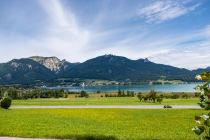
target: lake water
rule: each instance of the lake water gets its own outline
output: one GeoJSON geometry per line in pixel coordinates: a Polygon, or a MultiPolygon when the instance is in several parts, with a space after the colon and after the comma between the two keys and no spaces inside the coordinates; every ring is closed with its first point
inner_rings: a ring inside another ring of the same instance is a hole
{"type": "Polygon", "coordinates": [[[98,92],[96,91],[105,92],[109,92],[118,91],[118,89],[128,91],[126,90],[137,92],[146,92],[152,90],[158,91],[161,92],[194,92],[195,90],[194,88],[199,84],[197,83],[192,83],[190,84],[155,84],[151,85],[147,84],[135,85],[117,85],[99,86],[85,86],[84,88],[82,87],[74,87],[70,86],[64,87],[48,87],[48,89],[63,89],[71,91],[78,91],[78,92],[83,90],[87,92],[98,92]]]}

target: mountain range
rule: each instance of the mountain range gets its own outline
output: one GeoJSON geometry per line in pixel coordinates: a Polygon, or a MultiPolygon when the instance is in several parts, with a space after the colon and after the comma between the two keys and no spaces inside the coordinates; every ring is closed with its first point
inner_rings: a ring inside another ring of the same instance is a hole
{"type": "Polygon", "coordinates": [[[14,59],[6,63],[0,63],[0,84],[31,84],[39,82],[40,83],[44,82],[53,81],[57,79],[65,78],[72,79],[76,78],[83,79],[95,79],[104,80],[127,81],[135,81],[133,82],[143,81],[160,80],[158,79],[170,80],[195,81],[194,76],[204,71],[210,71],[210,67],[194,70],[190,70],[182,68],[178,68],[170,65],[159,64],[152,62],[147,59],[132,60],[125,57],[112,55],[103,55],[86,61],[82,63],[71,63],[65,60],[61,60],[56,57],[47,57],[35,56],[27,58],[18,59],[14,59]]]}

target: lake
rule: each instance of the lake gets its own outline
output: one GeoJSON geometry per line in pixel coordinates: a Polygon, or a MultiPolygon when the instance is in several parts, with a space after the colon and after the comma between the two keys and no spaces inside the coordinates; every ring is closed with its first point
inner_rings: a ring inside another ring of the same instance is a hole
{"type": "Polygon", "coordinates": [[[47,87],[47,89],[64,89],[70,91],[75,91],[79,92],[83,90],[87,92],[98,92],[96,91],[105,92],[109,92],[118,91],[118,89],[128,91],[126,90],[137,92],[146,92],[152,90],[153,90],[161,92],[195,92],[195,90],[194,88],[199,84],[197,83],[191,83],[189,84],[156,84],[150,85],[150,84],[132,85],[116,85],[98,86],[85,86],[84,88],[82,87],[75,87],[69,86],[63,87],[59,86],[55,87],[47,87]]]}

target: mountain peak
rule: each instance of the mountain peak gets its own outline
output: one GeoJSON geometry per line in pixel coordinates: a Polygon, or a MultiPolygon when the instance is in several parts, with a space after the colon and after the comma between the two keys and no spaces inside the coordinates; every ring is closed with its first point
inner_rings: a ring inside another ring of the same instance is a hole
{"type": "Polygon", "coordinates": [[[95,58],[103,57],[102,58],[115,59],[129,59],[123,56],[119,56],[111,54],[106,54],[98,57],[95,58]]]}
{"type": "Polygon", "coordinates": [[[210,70],[210,66],[205,69],[210,70]]]}
{"type": "Polygon", "coordinates": [[[142,59],[143,58],[136,60],[142,62],[147,63],[151,62],[148,58],[142,59]]]}
{"type": "Polygon", "coordinates": [[[146,63],[151,61],[147,58],[145,58],[144,61],[146,63]]]}
{"type": "Polygon", "coordinates": [[[49,57],[37,56],[32,56],[30,57],[29,58],[29,59],[38,60],[48,59],[52,59],[61,60],[56,57],[54,56],[49,57]]]}
{"type": "Polygon", "coordinates": [[[108,54],[106,54],[102,56],[106,57],[114,57],[116,55],[108,54]]]}

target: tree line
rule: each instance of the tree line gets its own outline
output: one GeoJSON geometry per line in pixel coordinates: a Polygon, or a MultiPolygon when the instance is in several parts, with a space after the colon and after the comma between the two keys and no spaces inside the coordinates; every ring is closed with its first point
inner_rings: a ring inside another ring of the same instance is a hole
{"type": "Polygon", "coordinates": [[[13,99],[25,99],[42,98],[59,98],[64,97],[64,98],[68,97],[68,93],[66,93],[63,89],[57,90],[49,90],[37,88],[31,88],[27,89],[11,87],[0,87],[0,98],[5,97],[3,96],[8,96],[13,99]]]}

